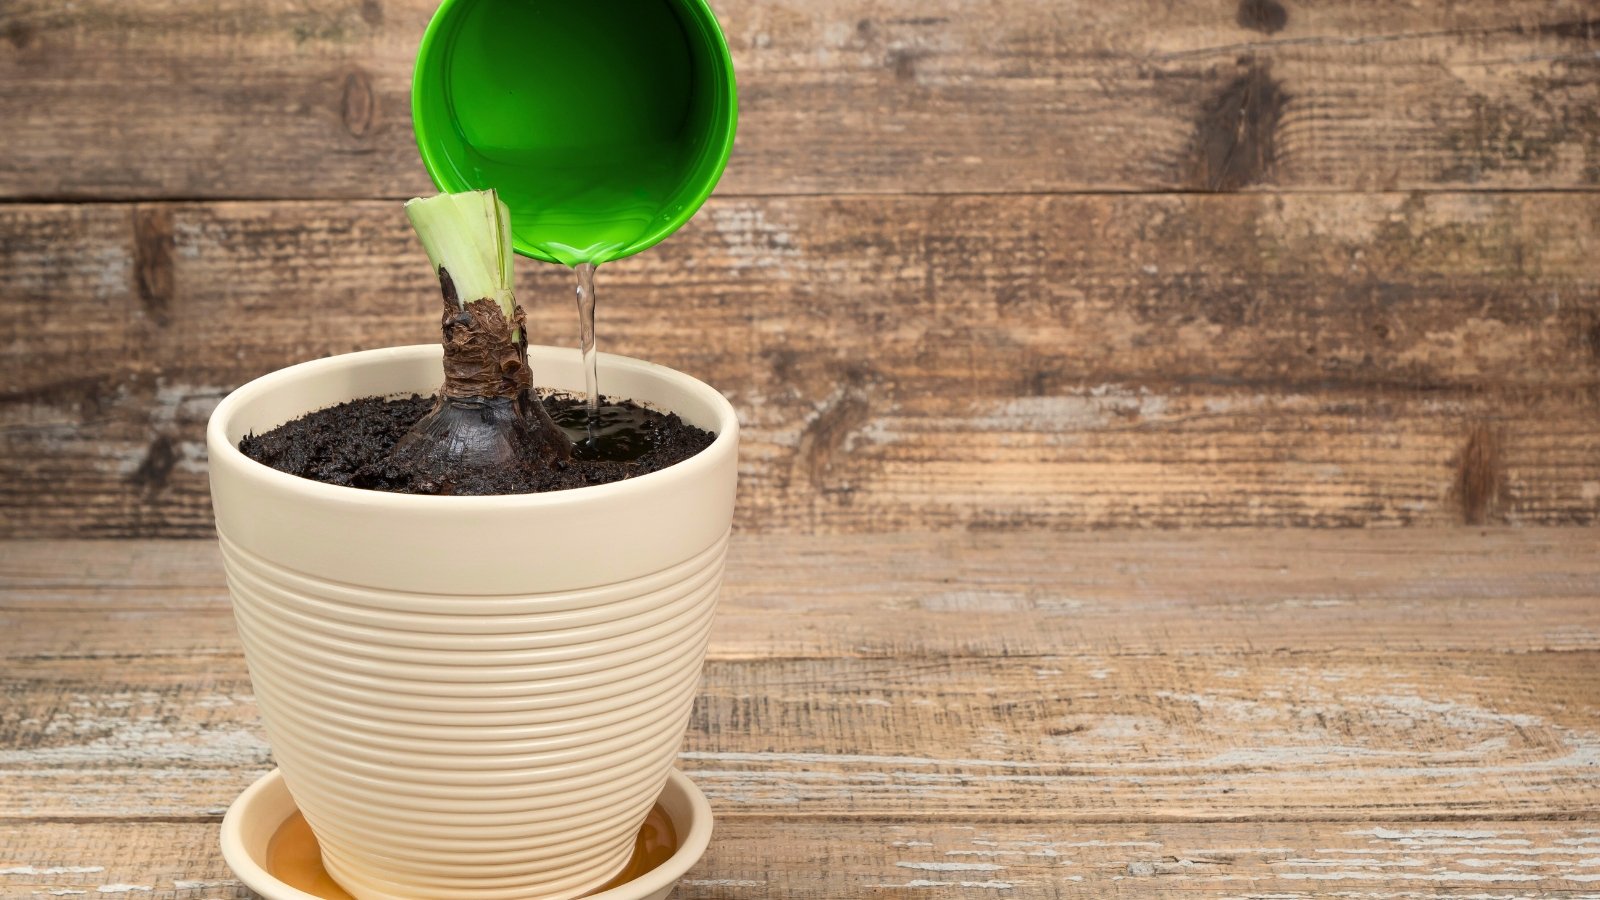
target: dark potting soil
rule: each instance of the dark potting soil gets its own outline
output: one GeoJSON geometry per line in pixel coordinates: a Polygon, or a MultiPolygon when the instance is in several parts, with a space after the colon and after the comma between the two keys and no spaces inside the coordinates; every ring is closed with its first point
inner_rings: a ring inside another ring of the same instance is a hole
{"type": "MultiPolygon", "coordinates": [[[[340,404],[307,415],[259,435],[248,435],[240,441],[239,449],[251,459],[287,473],[325,483],[400,493],[420,493],[407,478],[383,465],[390,452],[407,431],[431,409],[435,399],[415,396],[402,399],[366,398],[340,404]]],[[[684,422],[675,414],[659,412],[607,397],[607,402],[638,410],[645,427],[653,433],[652,447],[636,460],[624,461],[572,459],[552,470],[495,472],[455,483],[452,493],[460,495],[515,494],[562,490],[619,481],[663,469],[689,458],[708,447],[716,436],[684,422]]],[[[542,400],[553,418],[562,419],[560,413],[582,405],[582,399],[556,393],[542,400]]]]}

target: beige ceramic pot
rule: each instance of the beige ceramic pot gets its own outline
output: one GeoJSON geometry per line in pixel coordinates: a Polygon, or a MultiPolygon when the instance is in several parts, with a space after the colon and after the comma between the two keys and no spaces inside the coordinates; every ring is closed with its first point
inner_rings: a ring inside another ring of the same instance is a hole
{"type": "MultiPolygon", "coordinates": [[[[286,368],[243,386],[218,405],[207,430],[213,502],[235,613],[266,731],[289,790],[319,839],[329,873],[360,900],[480,900],[577,896],[607,881],[626,864],[637,832],[665,783],[682,738],[702,665],[733,513],[738,422],[730,404],[708,385],[664,367],[604,354],[600,364],[604,390],[674,412],[718,436],[710,448],[677,466],[624,482],[554,493],[495,497],[405,496],[326,485],[280,473],[241,455],[237,441],[314,410],[363,396],[433,392],[442,380],[439,347],[417,346],[350,354],[286,368]]],[[[583,379],[577,353],[532,347],[529,359],[539,384],[581,392],[583,379]]]]}

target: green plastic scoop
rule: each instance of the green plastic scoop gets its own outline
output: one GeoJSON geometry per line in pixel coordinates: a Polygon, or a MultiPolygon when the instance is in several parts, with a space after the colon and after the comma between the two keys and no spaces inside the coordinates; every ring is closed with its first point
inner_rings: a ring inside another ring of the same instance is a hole
{"type": "Polygon", "coordinates": [[[514,250],[525,256],[563,264],[600,263],[627,256],[654,245],[686,222],[712,193],[733,147],[737,119],[735,81],[729,50],[715,17],[703,0],[444,0],[429,24],[418,52],[412,94],[414,130],[423,162],[441,192],[495,188],[510,209],[514,250]]]}

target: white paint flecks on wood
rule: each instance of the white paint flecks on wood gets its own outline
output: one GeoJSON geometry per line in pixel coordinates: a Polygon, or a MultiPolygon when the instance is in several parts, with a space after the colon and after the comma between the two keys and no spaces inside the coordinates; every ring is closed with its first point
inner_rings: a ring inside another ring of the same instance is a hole
{"type": "MultiPolygon", "coordinates": [[[[1380,900],[1450,896],[1482,900],[1542,896],[1578,899],[1600,895],[1600,828],[1579,823],[1506,820],[1465,822],[1444,829],[1433,823],[1399,823],[1379,829],[1313,822],[1061,825],[1022,821],[958,825],[896,821],[799,819],[722,817],[707,856],[681,883],[676,896],[689,900],[781,897],[785,900],[829,900],[876,896],[935,897],[999,897],[1027,900],[1132,896],[1175,900],[1197,896],[1259,900],[1333,895],[1350,900],[1380,900]],[[979,851],[999,853],[997,868],[979,872],[944,869],[944,864],[979,851]]],[[[249,898],[215,852],[216,824],[101,823],[74,825],[0,826],[0,859],[50,848],[58,855],[93,851],[124,884],[148,884],[156,897],[249,898]]],[[[59,873],[0,880],[0,894],[22,896],[94,892],[105,878],[59,873]]]]}
{"type": "MultiPolygon", "coordinates": [[[[894,816],[921,809],[980,819],[1000,808],[1062,822],[1290,819],[1309,817],[1350,822],[1482,817],[1492,811],[1528,816],[1578,815],[1600,803],[1600,730],[1592,713],[1600,682],[1600,651],[1458,653],[1423,650],[1384,652],[1262,650],[1119,656],[1116,670],[1099,679],[1064,659],[1061,675],[1038,679],[1032,657],[712,659],[690,725],[681,765],[726,815],[894,816]],[[883,699],[884,705],[862,705],[862,695],[883,699]]],[[[106,688],[103,660],[66,657],[23,659],[8,664],[19,681],[0,727],[3,777],[26,788],[0,798],[0,816],[210,815],[270,764],[240,658],[132,657],[116,660],[117,689],[106,688]]]]}
{"type": "MultiPolygon", "coordinates": [[[[731,555],[727,603],[680,764],[712,797],[720,822],[711,853],[680,890],[687,898],[994,897],[1295,897],[1335,892],[1360,900],[1445,894],[1586,896],[1600,879],[1600,724],[1600,563],[1584,530],[1093,535],[740,536],[731,555]]],[[[0,616],[13,639],[3,660],[9,699],[0,714],[0,780],[21,788],[0,794],[0,893],[244,897],[215,854],[215,823],[234,795],[272,764],[231,628],[214,548],[205,543],[0,543],[0,616]]]]}

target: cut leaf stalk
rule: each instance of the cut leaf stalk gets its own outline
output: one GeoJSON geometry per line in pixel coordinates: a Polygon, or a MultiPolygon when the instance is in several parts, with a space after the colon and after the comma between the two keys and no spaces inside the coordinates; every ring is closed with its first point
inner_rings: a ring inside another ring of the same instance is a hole
{"type": "Polygon", "coordinates": [[[515,319],[516,303],[512,286],[514,275],[509,210],[493,189],[412,199],[405,204],[405,211],[426,252],[435,272],[448,271],[462,306],[474,299],[489,298],[495,300],[507,320],[515,319]]]}

